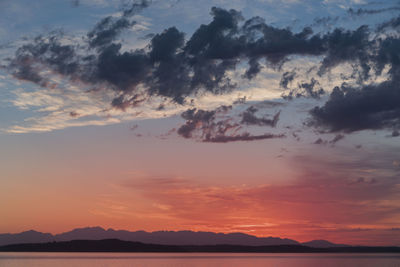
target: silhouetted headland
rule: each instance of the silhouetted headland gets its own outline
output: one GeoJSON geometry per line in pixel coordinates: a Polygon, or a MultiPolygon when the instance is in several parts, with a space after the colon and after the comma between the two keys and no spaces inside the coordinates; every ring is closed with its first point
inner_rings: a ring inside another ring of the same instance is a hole
{"type": "Polygon", "coordinates": [[[181,253],[186,252],[205,252],[210,253],[214,252],[247,253],[400,253],[400,247],[341,247],[319,248],[314,248],[301,245],[256,246],[226,245],[170,245],[148,244],[138,242],[124,241],[116,239],[106,239],[104,240],[76,240],[61,242],[35,243],[27,244],[17,244],[2,246],[0,248],[0,252],[177,252],[181,253]]]}

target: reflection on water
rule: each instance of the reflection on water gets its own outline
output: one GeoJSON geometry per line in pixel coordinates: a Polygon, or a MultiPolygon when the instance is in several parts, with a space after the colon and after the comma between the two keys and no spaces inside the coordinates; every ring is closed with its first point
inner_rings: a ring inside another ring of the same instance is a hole
{"type": "Polygon", "coordinates": [[[0,267],[18,267],[22,266],[37,267],[51,267],[55,266],[64,267],[95,267],[99,266],[106,267],[110,266],[123,267],[127,266],[170,267],[188,266],[192,267],[203,266],[211,267],[257,266],[290,267],[294,266],[299,267],[335,267],[339,266],[344,267],[395,267],[400,266],[400,254],[289,254],[285,253],[279,254],[255,253],[4,253],[0,252],[0,267]]]}

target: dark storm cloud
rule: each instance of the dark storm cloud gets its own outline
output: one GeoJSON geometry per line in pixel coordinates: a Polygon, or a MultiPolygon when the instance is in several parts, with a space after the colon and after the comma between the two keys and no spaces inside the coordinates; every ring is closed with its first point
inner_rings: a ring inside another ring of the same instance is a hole
{"type": "Polygon", "coordinates": [[[95,67],[91,74],[90,79],[94,84],[98,82],[108,82],[114,90],[125,93],[135,91],[137,86],[141,84],[147,78],[151,68],[148,56],[144,51],[138,50],[130,52],[120,53],[121,45],[119,44],[111,44],[101,52],[95,62],[95,67]]]}
{"type": "Polygon", "coordinates": [[[303,96],[305,95],[310,97],[313,98],[321,98],[319,97],[325,93],[325,91],[320,86],[319,82],[315,79],[313,77],[309,83],[306,82],[302,83],[299,84],[299,88],[303,89],[305,93],[303,96]]]}
{"type": "Polygon", "coordinates": [[[218,121],[216,117],[218,114],[225,113],[233,108],[230,106],[222,106],[216,109],[208,111],[194,108],[193,109],[189,109],[181,114],[181,117],[186,120],[186,123],[177,130],[178,134],[185,138],[189,138],[193,137],[193,133],[200,132],[201,138],[205,139],[209,136],[218,134],[220,135],[224,134],[228,131],[239,126],[238,124],[231,124],[229,119],[225,119],[218,121]]]}
{"type": "Polygon", "coordinates": [[[248,63],[249,67],[246,71],[244,75],[244,77],[250,80],[251,79],[255,77],[261,70],[263,68],[261,64],[259,63],[257,58],[251,58],[248,63]]]}
{"type": "Polygon", "coordinates": [[[189,73],[189,69],[186,65],[185,60],[186,60],[182,53],[178,53],[178,50],[182,49],[184,42],[184,34],[176,29],[175,27],[171,27],[160,34],[154,36],[151,41],[151,50],[149,54],[151,64],[153,65],[153,74],[148,81],[149,90],[151,94],[159,95],[169,97],[178,103],[184,103],[184,97],[191,93],[189,73]]]}
{"type": "MultiPolygon", "coordinates": [[[[122,31],[136,23],[130,20],[130,18],[144,8],[148,6],[149,2],[144,0],[139,2],[135,2],[123,11],[123,15],[119,18],[107,17],[99,22],[87,35],[87,46],[83,45],[67,45],[63,44],[64,33],[60,32],[53,32],[47,36],[40,36],[34,39],[31,43],[24,45],[18,49],[14,57],[8,67],[13,73],[16,78],[30,81],[44,87],[47,87],[46,78],[42,76],[38,70],[50,70],[53,74],[58,74],[69,79],[86,83],[95,87],[100,83],[107,83],[110,87],[118,92],[129,93],[135,90],[138,85],[143,83],[151,71],[150,66],[150,61],[148,53],[140,50],[121,53],[122,44],[115,42],[118,36],[122,31]]],[[[135,100],[122,101],[120,97],[113,101],[111,106],[124,109],[127,103],[137,104],[135,100]]]]}
{"type": "Polygon", "coordinates": [[[243,48],[243,43],[239,40],[235,34],[237,34],[239,29],[238,22],[243,19],[239,11],[233,10],[226,10],[214,7],[210,10],[213,17],[213,21],[207,25],[201,25],[194,33],[187,43],[185,49],[190,55],[196,56],[202,54],[204,57],[217,59],[230,58],[235,58],[240,54],[243,48]]]}
{"type": "MultiPolygon", "coordinates": [[[[400,55],[399,53],[400,41],[399,37],[390,36],[371,40],[367,40],[365,36],[366,31],[364,29],[359,32],[359,37],[355,43],[355,48],[353,52],[359,60],[360,66],[362,71],[361,80],[368,78],[371,72],[380,75],[385,67],[389,67],[387,80],[379,83],[366,84],[362,83],[358,86],[351,86],[344,84],[340,87],[335,87],[330,95],[329,99],[323,106],[313,108],[310,112],[313,119],[310,124],[325,129],[332,132],[351,132],[363,130],[388,129],[397,129],[400,124],[400,90],[399,86],[400,78],[400,55]]],[[[392,19],[389,24],[394,24],[392,19]]],[[[351,57],[350,54],[346,57],[351,57]]]]}
{"type": "Polygon", "coordinates": [[[111,16],[106,17],[96,24],[96,25],[87,35],[89,42],[89,46],[92,48],[100,48],[108,45],[113,42],[122,31],[136,24],[136,22],[129,19],[133,16],[138,13],[143,9],[149,6],[149,1],[143,0],[137,3],[133,3],[131,6],[124,10],[122,16],[118,18],[115,18],[111,16]]]}
{"type": "MultiPolygon", "coordinates": [[[[306,97],[310,98],[319,99],[325,92],[323,88],[321,87],[319,82],[315,78],[311,78],[310,82],[302,82],[298,83],[297,88],[291,89],[287,93],[282,95],[284,99],[292,100],[293,98],[306,97]]],[[[288,90],[287,85],[288,80],[295,78],[290,76],[290,72],[286,72],[282,77],[281,81],[281,85],[286,86],[286,90],[287,88],[288,90]],[[285,74],[289,73],[289,75],[285,75],[285,74]]]]}
{"type": "Polygon", "coordinates": [[[288,89],[288,85],[293,81],[296,76],[296,73],[293,69],[292,71],[283,73],[283,74],[280,81],[280,86],[285,89],[288,89]]]}
{"type": "Polygon", "coordinates": [[[89,43],[90,47],[94,48],[103,46],[108,45],[124,30],[135,23],[130,21],[124,17],[116,19],[110,16],[103,19],[96,25],[94,29],[87,34],[87,36],[89,39],[89,43]]]}
{"type": "Polygon", "coordinates": [[[192,137],[192,133],[198,128],[204,129],[208,129],[213,122],[214,124],[216,110],[210,111],[199,110],[193,109],[189,109],[181,114],[181,117],[186,120],[186,123],[180,127],[177,131],[179,135],[183,136],[185,138],[190,138],[192,137]]]}
{"type": "Polygon", "coordinates": [[[250,125],[266,126],[275,127],[279,119],[280,113],[281,112],[276,113],[272,118],[262,117],[257,117],[255,113],[259,110],[253,106],[251,106],[245,110],[241,115],[242,117],[241,124],[250,125]]]}
{"type": "Polygon", "coordinates": [[[18,65],[18,69],[12,74],[18,79],[29,81],[37,84],[43,87],[46,87],[47,83],[47,79],[46,79],[39,74],[39,70],[37,69],[29,62],[31,60],[27,57],[20,57],[17,59],[13,60],[13,62],[11,66],[16,65],[18,65]]]}
{"type": "Polygon", "coordinates": [[[366,86],[361,89],[343,86],[341,88],[335,87],[328,101],[321,107],[316,107],[310,111],[314,119],[313,123],[325,127],[330,131],[335,132],[339,131],[348,132],[370,129],[377,129],[390,128],[400,125],[400,91],[397,83],[389,81],[376,85],[372,85],[366,86]]]}
{"type": "MultiPolygon", "coordinates": [[[[400,56],[399,52],[400,40],[397,36],[376,37],[366,25],[354,30],[335,29],[325,34],[315,34],[309,26],[297,33],[287,28],[279,28],[266,24],[262,18],[256,17],[245,20],[239,11],[212,7],[211,12],[212,19],[210,23],[199,26],[190,37],[185,38],[185,34],[173,26],[152,36],[147,48],[123,51],[119,35],[136,23],[131,17],[149,5],[149,1],[140,1],[127,6],[120,17],[105,17],[87,34],[86,43],[82,45],[67,45],[62,42],[63,34],[57,33],[46,36],[39,36],[30,43],[19,48],[8,67],[16,78],[33,82],[44,87],[52,86],[42,72],[47,71],[78,82],[84,82],[90,86],[113,89],[118,96],[112,101],[111,106],[122,110],[141,104],[149,95],[161,96],[180,104],[185,103],[187,97],[207,92],[218,94],[228,92],[237,86],[227,73],[234,70],[240,62],[248,62],[248,67],[241,76],[252,80],[263,68],[270,67],[278,69],[294,55],[303,56],[318,56],[322,58],[318,75],[323,76],[333,68],[344,63],[350,63],[354,69],[353,76],[358,78],[359,87],[343,85],[334,89],[329,99],[323,106],[311,109],[312,121],[310,125],[325,128],[331,131],[353,132],[358,130],[392,128],[399,125],[400,101],[398,85],[400,81],[400,56]],[[389,80],[379,84],[363,85],[372,74],[379,75],[389,65],[389,80]]],[[[178,132],[185,137],[190,137],[194,130],[202,129],[204,136],[201,140],[251,140],[251,135],[230,133],[231,139],[215,138],[217,136],[227,136],[228,132],[239,126],[230,121],[216,122],[217,113],[196,110],[178,132]],[[207,137],[206,125],[214,133],[207,137]]],[[[297,88],[289,92],[286,98],[301,97],[319,98],[324,92],[316,78],[297,83],[297,88]]],[[[244,125],[275,126],[280,113],[274,118],[257,118],[251,110],[247,110],[242,119],[244,125]]],[[[296,70],[284,72],[280,84],[282,88],[288,89],[296,77],[296,70]]],[[[389,27],[396,29],[400,24],[398,17],[380,25],[385,29],[389,27]]]]}
{"type": "Polygon", "coordinates": [[[52,32],[48,37],[39,36],[34,39],[32,43],[24,45],[16,50],[15,56],[11,61],[9,68],[13,71],[13,75],[18,79],[30,81],[44,87],[47,87],[47,79],[40,74],[41,69],[40,66],[45,65],[52,69],[57,73],[68,76],[77,72],[79,65],[76,60],[75,46],[61,44],[60,39],[62,32],[52,32]]]}
{"type": "Polygon", "coordinates": [[[247,112],[251,113],[252,118],[248,118],[244,121],[245,115],[240,123],[234,121],[233,117],[227,116],[218,117],[221,115],[225,115],[232,110],[232,106],[222,106],[216,109],[208,111],[199,109],[189,109],[181,114],[181,117],[186,120],[185,124],[178,128],[177,133],[184,138],[193,138],[203,142],[222,143],[241,141],[250,141],[286,137],[282,134],[275,134],[267,133],[255,135],[245,131],[240,132],[243,124],[252,124],[260,126],[264,126],[266,125],[274,127],[280,114],[275,115],[273,119],[269,120],[265,118],[258,118],[254,116],[254,107],[251,107],[251,111],[247,110],[243,114],[247,112]]]}
{"type": "Polygon", "coordinates": [[[324,42],[327,47],[326,53],[319,71],[320,76],[324,74],[329,70],[345,62],[353,62],[362,68],[363,74],[362,78],[366,79],[368,76],[370,68],[368,64],[370,50],[373,48],[373,42],[369,41],[370,32],[368,26],[362,26],[354,31],[348,30],[336,29],[331,33],[324,36],[324,42]]]}
{"type": "Polygon", "coordinates": [[[210,24],[201,26],[185,44],[184,34],[173,27],[153,36],[147,48],[121,52],[122,44],[116,40],[122,31],[132,26],[135,22],[130,20],[132,16],[148,5],[148,1],[143,1],[138,4],[133,4],[130,8],[125,10],[120,18],[107,17],[99,22],[87,35],[87,43],[89,54],[77,57],[76,52],[81,47],[75,46],[63,46],[59,40],[64,36],[56,35],[46,38],[42,38],[20,48],[9,67],[17,78],[29,80],[40,85],[45,86],[38,72],[35,72],[35,65],[41,65],[42,69],[49,69],[55,73],[91,84],[106,83],[114,90],[123,94],[131,94],[136,92],[139,85],[146,87],[148,95],[158,95],[168,97],[179,103],[183,103],[186,96],[202,91],[209,91],[213,93],[220,93],[230,90],[235,86],[226,75],[226,71],[234,69],[238,61],[236,52],[229,51],[230,39],[225,35],[225,31],[236,31],[240,13],[233,10],[228,11],[214,7],[211,12],[214,18],[210,24]],[[65,57],[68,53],[69,57],[65,57]]]}
{"type": "Polygon", "coordinates": [[[211,9],[212,20],[209,24],[201,25],[185,43],[185,35],[173,26],[153,36],[147,48],[121,52],[122,44],[117,40],[121,33],[136,23],[131,17],[149,5],[149,1],[141,1],[126,8],[118,18],[109,16],[101,20],[87,35],[87,48],[76,45],[63,45],[60,41],[62,35],[57,36],[41,37],[33,42],[20,48],[10,67],[16,77],[42,85],[39,73],[34,72],[36,64],[55,73],[91,84],[106,83],[114,90],[123,94],[136,94],[138,85],[147,88],[147,94],[164,96],[182,104],[187,96],[207,91],[216,94],[232,90],[237,85],[228,77],[227,72],[235,69],[242,60],[247,60],[250,66],[243,75],[249,79],[253,79],[263,67],[260,62],[263,58],[268,66],[278,68],[292,55],[321,55],[325,53],[329,56],[324,62],[324,71],[346,59],[346,54],[339,60],[334,58],[338,49],[334,44],[336,39],[340,39],[340,51],[350,50],[345,44],[351,43],[353,34],[357,35],[357,32],[344,32],[339,30],[325,36],[313,35],[311,28],[306,28],[297,34],[288,29],[280,29],[266,24],[262,18],[255,17],[245,21],[239,11],[227,10],[215,7],[211,9]],[[89,54],[78,56],[78,50],[89,54]]]}

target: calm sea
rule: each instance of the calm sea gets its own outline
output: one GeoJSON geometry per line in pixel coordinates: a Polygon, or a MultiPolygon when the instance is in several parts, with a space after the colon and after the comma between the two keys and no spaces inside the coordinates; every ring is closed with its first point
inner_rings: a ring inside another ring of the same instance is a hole
{"type": "Polygon", "coordinates": [[[18,267],[22,266],[35,267],[106,267],[110,266],[121,267],[129,266],[164,267],[171,267],[188,266],[193,267],[202,266],[212,267],[257,266],[290,267],[338,267],[376,267],[400,267],[400,254],[263,254],[241,253],[6,253],[0,252],[0,267],[18,267]]]}

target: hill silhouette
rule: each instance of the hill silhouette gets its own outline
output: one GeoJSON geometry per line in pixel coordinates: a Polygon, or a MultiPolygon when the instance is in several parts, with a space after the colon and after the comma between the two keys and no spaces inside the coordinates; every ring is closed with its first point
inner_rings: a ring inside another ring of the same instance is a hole
{"type": "Polygon", "coordinates": [[[0,245],[28,243],[41,243],[55,241],[89,240],[117,239],[121,240],[166,245],[211,245],[224,244],[254,246],[285,245],[298,245],[299,242],[289,239],[285,239],[274,237],[258,237],[241,233],[230,233],[226,234],[222,233],[186,231],[155,231],[155,232],[118,230],[110,229],[106,230],[100,227],[88,227],[84,228],[78,228],[68,232],[54,235],[47,233],[42,233],[31,230],[17,234],[0,234],[0,245]]]}
{"type": "Polygon", "coordinates": [[[15,234],[0,234],[0,246],[13,244],[34,243],[44,243],[56,241],[58,242],[76,240],[95,240],[116,239],[126,241],[139,242],[149,244],[172,245],[218,245],[222,244],[229,245],[256,246],[303,245],[310,247],[320,248],[335,247],[342,247],[347,245],[339,245],[323,240],[316,240],[303,243],[290,239],[274,237],[258,237],[242,233],[223,233],[205,232],[183,231],[157,231],[153,232],[139,231],[132,231],[108,229],[106,230],[100,227],[88,227],[84,228],[79,228],[59,234],[53,235],[49,233],[43,233],[32,230],[15,234]]]}
{"type": "Polygon", "coordinates": [[[182,252],[210,252],[261,253],[400,253],[400,247],[342,247],[320,248],[314,248],[301,245],[258,246],[251,246],[229,245],[225,244],[217,245],[185,245],[170,245],[146,244],[139,242],[124,241],[116,239],[108,239],[104,240],[78,240],[59,242],[38,243],[24,244],[16,244],[4,246],[0,246],[0,251],[5,252],[182,252]]]}

